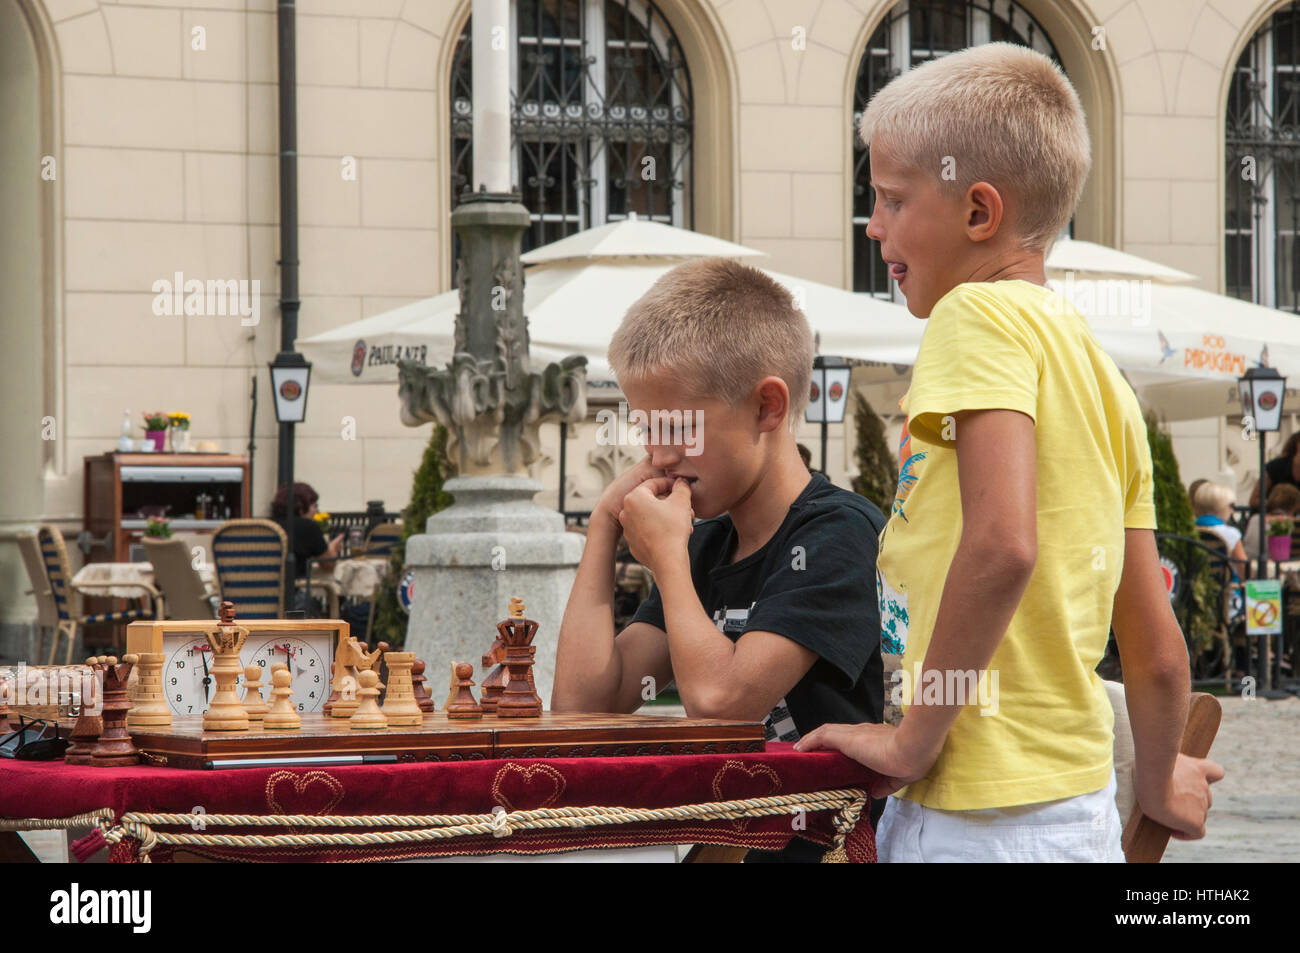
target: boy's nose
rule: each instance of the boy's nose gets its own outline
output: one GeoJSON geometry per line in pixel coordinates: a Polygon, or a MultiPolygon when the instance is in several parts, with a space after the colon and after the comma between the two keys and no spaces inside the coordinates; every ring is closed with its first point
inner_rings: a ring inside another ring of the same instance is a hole
{"type": "Polygon", "coordinates": [[[866,236],[870,239],[878,241],[883,241],[883,230],[879,225],[879,217],[873,214],[869,220],[865,230],[866,236]]]}
{"type": "Polygon", "coordinates": [[[681,462],[682,454],[679,448],[669,445],[664,446],[651,446],[647,448],[650,454],[651,465],[657,469],[666,470],[675,466],[681,462]]]}

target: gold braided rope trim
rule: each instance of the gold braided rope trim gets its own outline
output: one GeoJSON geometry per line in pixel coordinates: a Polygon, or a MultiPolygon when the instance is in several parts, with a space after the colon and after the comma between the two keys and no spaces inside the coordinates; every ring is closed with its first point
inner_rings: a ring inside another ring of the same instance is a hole
{"type": "Polygon", "coordinates": [[[65,818],[53,819],[12,819],[0,818],[0,830],[13,831],[55,829],[85,826],[97,826],[103,818],[112,819],[113,813],[109,807],[65,818]]]}
{"type": "Polygon", "coordinates": [[[785,814],[792,808],[839,811],[833,822],[837,832],[827,860],[847,860],[844,844],[867,801],[867,792],[857,789],[832,790],[652,809],[601,806],[535,809],[510,813],[458,815],[245,815],[127,812],[114,825],[110,808],[57,820],[0,820],[0,829],[17,830],[96,825],[110,846],[129,836],[140,841],[140,861],[149,862],[149,854],[158,844],[266,848],[291,847],[368,846],[396,843],[411,843],[490,834],[499,839],[521,830],[574,829],[647,822],[691,820],[729,820],[785,814]],[[208,826],[341,827],[417,827],[413,830],[277,834],[267,835],[190,834],[154,831],[153,826],[196,825],[208,826]]]}

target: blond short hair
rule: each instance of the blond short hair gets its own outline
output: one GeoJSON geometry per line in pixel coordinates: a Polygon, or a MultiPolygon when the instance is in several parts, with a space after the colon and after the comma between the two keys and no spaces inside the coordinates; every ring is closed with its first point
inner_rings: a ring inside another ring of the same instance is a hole
{"type": "Polygon", "coordinates": [[[808,401],[814,343],[809,323],[786,287],[758,269],[725,258],[707,258],[681,264],[659,278],[642,297],[632,304],[612,338],[608,354],[610,366],[621,383],[661,376],[673,376],[683,382],[683,390],[696,398],[720,398],[734,406],[744,401],[763,377],[778,376],[788,385],[790,401],[789,421],[796,420],[808,401]]]}
{"type": "Polygon", "coordinates": [[[1197,488],[1193,500],[1193,508],[1196,516],[1213,515],[1221,515],[1226,510],[1230,509],[1235,501],[1235,495],[1229,487],[1219,484],[1207,481],[1197,488]]]}
{"type": "Polygon", "coordinates": [[[933,174],[941,187],[955,185],[963,192],[982,180],[1018,200],[1012,227],[1025,248],[1046,250],[1066,226],[1080,199],[1091,164],[1089,135],[1080,99],[1066,76],[1047,56],[1026,47],[1000,42],[980,45],[923,63],[894,79],[872,97],[861,119],[860,136],[868,147],[875,137],[885,137],[890,155],[905,165],[933,174]],[[952,167],[955,179],[942,177],[952,167]]]}

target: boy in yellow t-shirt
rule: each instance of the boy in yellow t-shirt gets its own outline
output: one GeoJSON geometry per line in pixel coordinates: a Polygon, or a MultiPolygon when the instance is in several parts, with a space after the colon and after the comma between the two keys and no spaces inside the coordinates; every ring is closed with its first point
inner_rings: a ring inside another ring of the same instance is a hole
{"type": "Polygon", "coordinates": [[[898,77],[873,98],[861,121],[877,200],[868,227],[914,315],[929,319],[906,397],[898,492],[879,542],[877,583],[884,649],[903,653],[900,689],[905,712],[901,725],[825,725],[799,741],[798,749],[838,748],[883,776],[873,795],[894,792],[876,829],[880,860],[1122,860],[1112,752],[1112,709],[1096,672],[1113,624],[1122,661],[1136,752],[1134,790],[1143,812],[1187,839],[1203,837],[1217,763],[1177,754],[1190,695],[1186,645],[1166,598],[1155,545],[1152,470],[1144,423],[1135,397],[1078,312],[1045,286],[1044,255],[1071,218],[1090,165],[1088,132],[1075,90],[1051,60],[1026,48],[996,42],[942,57],[898,77]]]}

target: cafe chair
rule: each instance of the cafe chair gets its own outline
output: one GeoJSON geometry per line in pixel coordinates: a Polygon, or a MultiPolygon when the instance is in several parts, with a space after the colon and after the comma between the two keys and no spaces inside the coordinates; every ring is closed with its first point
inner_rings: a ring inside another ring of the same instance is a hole
{"type": "Polygon", "coordinates": [[[199,572],[194,567],[190,548],[186,541],[178,538],[160,539],[144,537],[142,541],[148,560],[153,567],[155,584],[162,593],[160,614],[164,619],[203,620],[216,618],[217,596],[209,594],[199,572]]]}
{"type": "Polygon", "coordinates": [[[287,552],[287,541],[283,529],[276,523],[263,519],[234,519],[223,522],[212,536],[211,551],[220,599],[234,604],[239,618],[256,619],[276,619],[284,616],[285,561],[287,552]]]}
{"type": "Polygon", "coordinates": [[[47,580],[55,605],[57,620],[48,663],[53,666],[61,637],[68,639],[65,655],[64,664],[71,664],[78,626],[106,623],[126,622],[155,618],[155,608],[158,592],[154,587],[144,583],[121,583],[117,585],[141,590],[143,599],[147,600],[147,606],[121,611],[86,615],[80,611],[80,606],[72,608],[72,598],[74,594],[70,582],[72,578],[65,542],[61,531],[53,525],[43,524],[38,529],[37,537],[47,580]]]}
{"type": "Polygon", "coordinates": [[[37,637],[35,647],[31,657],[39,660],[42,655],[46,633],[55,631],[59,620],[53,594],[50,588],[36,534],[28,532],[17,533],[19,547],[26,569],[31,587],[26,593],[33,595],[37,606],[37,637]]]}
{"type": "Polygon", "coordinates": [[[362,555],[367,557],[384,556],[390,555],[394,547],[402,541],[402,524],[398,522],[383,522],[372,527],[367,534],[362,555]]]}

